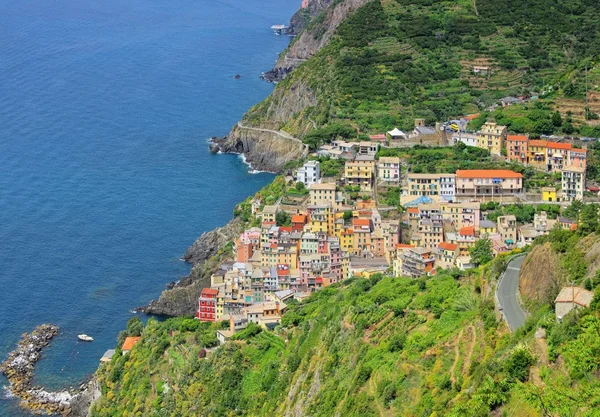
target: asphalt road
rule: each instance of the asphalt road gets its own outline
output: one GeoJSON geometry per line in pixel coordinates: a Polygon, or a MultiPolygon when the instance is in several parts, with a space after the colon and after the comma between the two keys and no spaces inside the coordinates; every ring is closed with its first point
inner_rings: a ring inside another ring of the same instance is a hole
{"type": "Polygon", "coordinates": [[[527,316],[526,312],[522,309],[518,302],[517,297],[519,282],[519,274],[525,255],[517,257],[510,261],[497,289],[496,294],[503,312],[503,315],[511,331],[514,331],[524,324],[527,316]]]}

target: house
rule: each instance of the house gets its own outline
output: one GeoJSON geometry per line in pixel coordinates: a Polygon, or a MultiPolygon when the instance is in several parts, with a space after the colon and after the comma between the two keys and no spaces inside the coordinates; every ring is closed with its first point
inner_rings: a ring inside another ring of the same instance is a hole
{"type": "Polygon", "coordinates": [[[456,173],[456,198],[475,198],[488,197],[492,200],[506,196],[512,196],[523,192],[523,174],[508,170],[458,170],[456,173]]]}
{"type": "Polygon", "coordinates": [[[403,190],[403,195],[414,196],[422,196],[435,197],[439,200],[449,201],[453,199],[455,194],[455,174],[446,173],[434,174],[409,173],[407,176],[407,185],[403,190]]]}
{"type": "Polygon", "coordinates": [[[381,181],[390,182],[400,182],[400,158],[396,157],[381,157],[378,162],[378,177],[381,181]]]}
{"type": "Polygon", "coordinates": [[[428,136],[435,135],[438,133],[435,128],[427,126],[416,126],[413,131],[413,136],[428,136]]]}
{"type": "Polygon", "coordinates": [[[374,156],[367,156],[362,157],[360,155],[353,161],[347,161],[345,164],[345,174],[344,174],[347,184],[353,186],[359,186],[362,191],[371,191],[374,185],[375,171],[375,163],[374,156]]]}
{"type": "Polygon", "coordinates": [[[498,125],[493,122],[486,122],[477,133],[478,142],[477,147],[488,150],[492,154],[497,155],[501,155],[504,144],[507,134],[507,126],[498,125]]]}
{"type": "Polygon", "coordinates": [[[562,229],[566,230],[570,230],[572,231],[577,230],[578,226],[577,221],[563,217],[559,217],[558,220],[560,224],[562,229]]]}
{"type": "Polygon", "coordinates": [[[435,259],[431,250],[420,247],[413,248],[409,248],[400,256],[402,261],[402,275],[415,278],[429,274],[433,271],[435,263],[435,259]]]}
{"type": "Polygon", "coordinates": [[[307,216],[304,214],[295,214],[297,215],[292,215],[291,219],[291,223],[292,231],[298,232],[302,232],[304,228],[304,227],[307,223],[307,216]]]}
{"type": "Polygon", "coordinates": [[[375,157],[379,148],[379,144],[375,142],[371,142],[363,141],[358,144],[358,155],[367,156],[371,156],[375,157]]]}
{"type": "Polygon", "coordinates": [[[562,173],[562,201],[566,201],[570,202],[576,200],[583,200],[583,196],[585,188],[585,168],[582,168],[574,166],[563,168],[562,173]]]}
{"type": "Polygon", "coordinates": [[[216,321],[216,308],[217,298],[219,291],[215,289],[211,288],[205,288],[201,290],[201,295],[199,299],[199,306],[198,310],[196,314],[196,318],[202,321],[211,322],[216,321]]]}
{"type": "Polygon", "coordinates": [[[384,142],[388,141],[387,140],[387,138],[386,134],[376,134],[368,136],[370,137],[368,138],[373,141],[384,142]]]}
{"type": "Polygon", "coordinates": [[[545,201],[551,202],[555,202],[559,201],[559,197],[557,196],[557,192],[555,188],[551,187],[542,187],[540,190],[542,194],[542,200],[545,201]]]}
{"type": "Polygon", "coordinates": [[[555,301],[555,310],[556,318],[560,320],[571,311],[575,309],[585,308],[589,308],[594,296],[594,293],[580,287],[571,286],[562,288],[555,301]]]}
{"type": "Polygon", "coordinates": [[[483,236],[482,237],[491,235],[497,233],[497,228],[496,223],[493,222],[488,220],[482,220],[479,225],[480,231],[480,236],[483,236]]]}
{"type": "Polygon", "coordinates": [[[254,323],[266,329],[272,329],[278,325],[281,321],[281,316],[287,307],[284,303],[276,301],[269,302],[265,302],[256,304],[246,307],[245,311],[248,319],[248,323],[254,323]]]}
{"type": "Polygon", "coordinates": [[[547,147],[548,141],[544,140],[530,140],[528,143],[528,164],[536,168],[546,170],[547,168],[547,147]]]}
{"type": "Polygon", "coordinates": [[[402,131],[397,128],[395,128],[392,130],[387,132],[387,135],[393,140],[406,140],[408,136],[402,131]]]}
{"type": "Polygon", "coordinates": [[[261,213],[261,219],[262,223],[271,223],[275,224],[276,222],[276,215],[278,210],[278,206],[276,205],[265,205],[261,213]]]}
{"type": "Polygon", "coordinates": [[[516,97],[509,96],[507,97],[506,97],[499,99],[499,101],[503,107],[505,107],[516,104],[520,102],[522,102],[522,100],[516,97]]]}
{"type": "Polygon", "coordinates": [[[457,258],[459,254],[458,245],[457,243],[440,242],[436,250],[434,250],[434,255],[436,259],[436,264],[443,268],[450,268],[454,266],[457,258]]]}
{"type": "Polygon", "coordinates": [[[517,242],[517,223],[515,215],[507,215],[503,216],[499,216],[497,219],[497,228],[498,232],[501,236],[503,243],[504,241],[509,248],[517,242]]]}
{"type": "Polygon", "coordinates": [[[465,270],[476,267],[475,266],[475,265],[472,261],[470,256],[459,256],[456,260],[456,264],[459,269],[464,271],[465,270]]]}
{"type": "Polygon", "coordinates": [[[523,164],[527,164],[528,160],[528,136],[524,135],[508,135],[506,141],[506,156],[508,161],[514,161],[519,162],[523,164]]]}
{"type": "Polygon", "coordinates": [[[569,143],[547,142],[547,151],[546,160],[547,168],[546,166],[548,172],[560,172],[564,167],[568,165],[568,160],[569,152],[573,146],[569,143]]]}
{"type": "Polygon", "coordinates": [[[521,247],[532,244],[535,238],[539,236],[538,232],[533,225],[529,224],[525,225],[521,225],[518,229],[518,246],[521,247]]]}
{"type": "Polygon", "coordinates": [[[121,348],[122,354],[125,355],[130,352],[133,347],[139,342],[141,338],[139,337],[135,337],[129,336],[128,338],[127,336],[121,348]]]}
{"type": "Polygon", "coordinates": [[[568,153],[568,157],[567,166],[572,167],[586,168],[587,155],[587,151],[585,149],[571,148],[568,153]]]}
{"type": "Polygon", "coordinates": [[[336,183],[316,183],[311,185],[309,190],[310,200],[310,205],[320,206],[327,205],[331,207],[335,207],[336,201],[336,183]]]}
{"type": "Polygon", "coordinates": [[[304,163],[304,165],[297,170],[296,181],[303,183],[306,187],[310,187],[313,184],[320,182],[321,178],[320,166],[320,162],[312,160],[304,163]]]}
{"type": "Polygon", "coordinates": [[[458,144],[459,142],[464,144],[467,146],[477,147],[478,145],[478,137],[475,135],[467,133],[464,133],[460,131],[452,135],[452,143],[454,144],[458,144]]]}

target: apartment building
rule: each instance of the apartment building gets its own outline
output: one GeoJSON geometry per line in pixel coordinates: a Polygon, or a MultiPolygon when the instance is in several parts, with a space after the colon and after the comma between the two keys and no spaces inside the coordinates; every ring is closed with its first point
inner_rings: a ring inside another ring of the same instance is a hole
{"type": "Polygon", "coordinates": [[[400,180],[401,169],[400,166],[400,158],[396,157],[381,157],[378,162],[378,179],[382,181],[389,182],[394,182],[398,183],[400,180]]]}
{"type": "Polygon", "coordinates": [[[509,161],[514,161],[522,163],[527,165],[528,159],[528,136],[524,135],[508,135],[506,141],[506,156],[509,161]]]}
{"type": "Polygon", "coordinates": [[[374,156],[368,156],[370,155],[363,156],[359,155],[354,161],[347,161],[345,164],[345,178],[348,185],[356,186],[360,186],[361,190],[366,191],[370,191],[373,189],[375,174],[375,163],[374,156]]]}
{"type": "Polygon", "coordinates": [[[492,199],[508,195],[512,196],[523,192],[523,175],[509,170],[458,170],[456,173],[456,192],[457,198],[475,198],[488,197],[492,199]]]}
{"type": "Polygon", "coordinates": [[[481,130],[477,132],[477,140],[478,138],[477,147],[488,150],[492,154],[501,155],[505,140],[507,136],[507,126],[499,125],[493,122],[487,122],[482,126],[481,130]]]}
{"type": "Polygon", "coordinates": [[[434,269],[435,261],[432,250],[421,247],[415,247],[413,248],[409,248],[400,255],[401,263],[401,269],[402,275],[414,278],[417,278],[429,274],[434,269]]]}
{"type": "Polygon", "coordinates": [[[296,181],[301,182],[307,187],[309,187],[314,184],[320,182],[321,178],[320,165],[320,161],[306,161],[304,165],[297,170],[296,181]]]}
{"type": "Polygon", "coordinates": [[[310,202],[311,205],[319,206],[328,205],[331,207],[335,207],[336,201],[336,184],[332,183],[316,183],[311,185],[309,190],[310,202]]]}
{"type": "Polygon", "coordinates": [[[405,195],[414,196],[416,197],[421,196],[435,197],[438,199],[445,201],[451,201],[455,198],[456,186],[455,174],[446,173],[432,174],[410,173],[407,176],[407,185],[403,191],[405,195]]]}
{"type": "Polygon", "coordinates": [[[497,231],[501,236],[502,240],[509,248],[517,242],[517,223],[515,215],[506,215],[504,216],[499,216],[497,219],[497,231]]]}
{"type": "Polygon", "coordinates": [[[585,168],[574,166],[563,168],[562,173],[562,197],[563,201],[567,201],[582,200],[585,189],[585,168]]]}

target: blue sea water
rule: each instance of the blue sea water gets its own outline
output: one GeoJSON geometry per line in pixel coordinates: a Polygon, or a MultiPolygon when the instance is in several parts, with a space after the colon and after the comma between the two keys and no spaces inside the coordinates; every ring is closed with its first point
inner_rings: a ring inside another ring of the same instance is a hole
{"type": "MultiPolygon", "coordinates": [[[[184,250],[203,232],[229,221],[234,205],[270,181],[272,174],[251,174],[238,156],[209,154],[206,141],[212,135],[225,135],[248,108],[268,95],[273,87],[257,78],[261,71],[269,69],[290,38],[273,35],[269,26],[286,22],[299,5],[299,0],[0,0],[0,358],[5,358],[23,333],[46,321],[59,325],[62,331],[47,350],[38,366],[37,382],[53,389],[76,384],[94,371],[103,352],[114,346],[117,335],[131,316],[130,310],[158,296],[167,283],[185,275],[190,267],[179,260],[184,250]],[[96,337],[92,344],[76,343],[76,335],[83,332],[96,337]]],[[[0,393],[0,416],[23,416],[16,403],[0,393]]]]}

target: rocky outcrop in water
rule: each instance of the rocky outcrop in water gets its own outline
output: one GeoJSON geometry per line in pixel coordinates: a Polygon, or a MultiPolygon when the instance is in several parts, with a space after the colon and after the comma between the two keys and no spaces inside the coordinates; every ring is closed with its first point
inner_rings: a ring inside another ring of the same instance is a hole
{"type": "Polygon", "coordinates": [[[293,69],[292,67],[278,67],[280,68],[275,68],[262,74],[260,78],[261,78],[269,82],[277,83],[287,76],[293,69]]]}
{"type": "Polygon", "coordinates": [[[41,357],[41,352],[58,333],[59,327],[49,324],[43,324],[34,329],[31,333],[25,333],[15,350],[9,353],[8,359],[0,365],[0,370],[8,379],[10,392],[18,398],[22,407],[36,414],[60,414],[66,416],[72,416],[71,409],[71,402],[77,394],[70,391],[50,392],[38,387],[33,387],[34,368],[36,363],[41,357]]]}

